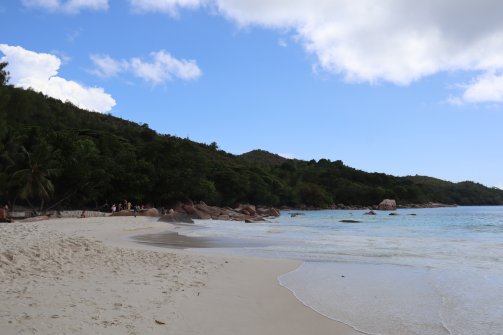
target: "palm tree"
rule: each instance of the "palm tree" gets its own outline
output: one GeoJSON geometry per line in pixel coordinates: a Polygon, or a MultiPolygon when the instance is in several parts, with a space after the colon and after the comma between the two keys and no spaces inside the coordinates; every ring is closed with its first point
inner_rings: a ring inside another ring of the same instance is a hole
{"type": "Polygon", "coordinates": [[[16,192],[12,192],[15,188],[15,182],[12,176],[12,172],[16,167],[16,161],[18,161],[20,144],[18,143],[17,138],[10,136],[8,132],[3,133],[5,134],[0,133],[0,184],[2,187],[0,190],[0,197],[6,200],[12,209],[16,199],[16,192]],[[15,199],[11,199],[13,195],[15,199]]]}
{"type": "Polygon", "coordinates": [[[18,194],[19,198],[26,200],[32,209],[35,207],[31,204],[30,199],[37,198],[41,200],[40,211],[43,210],[45,201],[51,198],[54,191],[54,186],[52,182],[49,178],[55,174],[56,170],[54,169],[48,168],[40,164],[38,160],[32,160],[32,155],[23,146],[21,149],[26,156],[28,166],[15,172],[12,177],[19,183],[20,187],[18,194]]]}

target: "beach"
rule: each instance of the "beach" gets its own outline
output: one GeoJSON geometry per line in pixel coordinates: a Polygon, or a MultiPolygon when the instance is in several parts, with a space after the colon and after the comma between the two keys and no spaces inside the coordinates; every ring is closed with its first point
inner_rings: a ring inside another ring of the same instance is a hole
{"type": "MultiPolygon", "coordinates": [[[[205,245],[204,254],[234,255],[270,259],[289,259],[303,263],[293,271],[284,270],[278,278],[279,284],[292,292],[297,299],[307,306],[330,319],[340,321],[366,334],[439,335],[500,335],[503,328],[502,317],[503,284],[502,247],[503,207],[457,207],[448,208],[399,209],[392,216],[383,210],[369,217],[364,210],[336,210],[304,211],[299,216],[283,215],[264,222],[248,223],[236,221],[199,220],[193,225],[178,225],[175,230],[179,235],[161,233],[136,235],[136,240],[158,246],[175,247],[183,245],[196,247],[195,242],[205,245]]],[[[246,281],[251,275],[244,275],[240,281],[246,281]]],[[[233,273],[247,273],[245,268],[233,273]]]]}
{"type": "Polygon", "coordinates": [[[350,335],[360,334],[350,327],[322,316],[298,301],[290,291],[278,284],[278,276],[294,270],[302,263],[297,261],[262,259],[232,255],[207,255],[181,249],[162,248],[133,242],[129,238],[133,235],[158,233],[176,228],[170,224],[158,222],[156,218],[136,217],[102,217],[78,219],[57,219],[28,223],[0,223],[0,328],[3,334],[245,334],[330,334],[350,335]]]}

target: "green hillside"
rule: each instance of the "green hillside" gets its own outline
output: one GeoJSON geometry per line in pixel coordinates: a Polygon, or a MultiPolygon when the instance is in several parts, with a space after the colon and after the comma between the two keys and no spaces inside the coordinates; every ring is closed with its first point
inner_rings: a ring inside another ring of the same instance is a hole
{"type": "Polygon", "coordinates": [[[250,203],[277,206],[301,206],[326,207],[333,204],[370,205],[379,203],[383,198],[395,198],[400,204],[435,202],[465,205],[492,205],[503,204],[503,191],[486,187],[472,182],[452,183],[426,177],[396,177],[380,173],[367,173],[344,165],[342,161],[318,160],[305,161],[288,159],[260,150],[236,157],[219,149],[215,143],[207,145],[168,135],[159,134],[144,124],[139,124],[111,116],[82,110],[74,106],[29,90],[24,90],[3,85],[0,89],[0,202],[43,208],[66,208],[77,207],[98,208],[106,203],[129,200],[135,203],[147,203],[160,206],[190,199],[220,206],[232,206],[238,203],[250,203]]]}
{"type": "Polygon", "coordinates": [[[266,151],[264,150],[258,149],[240,155],[239,157],[246,161],[253,164],[265,166],[277,166],[287,162],[289,159],[283,157],[266,151]]]}

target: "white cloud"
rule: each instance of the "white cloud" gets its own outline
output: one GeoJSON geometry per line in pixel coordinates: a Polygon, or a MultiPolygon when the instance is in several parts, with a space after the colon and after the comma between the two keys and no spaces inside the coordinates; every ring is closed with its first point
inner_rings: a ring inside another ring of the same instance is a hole
{"type": "Polygon", "coordinates": [[[103,78],[107,78],[115,76],[126,69],[128,66],[127,62],[122,61],[118,61],[112,58],[108,55],[91,55],[90,57],[94,64],[95,64],[95,68],[91,72],[96,75],[103,78]]]}
{"type": "MultiPolygon", "coordinates": [[[[503,2],[496,0],[429,0],[415,1],[393,0],[288,0],[167,0],[161,1],[131,0],[132,5],[145,11],[159,11],[174,12],[183,7],[188,8],[209,7],[242,26],[257,25],[292,33],[308,52],[316,56],[317,61],[316,68],[340,75],[348,81],[373,83],[390,82],[399,85],[407,85],[426,76],[446,71],[474,71],[485,73],[503,70],[503,2]]],[[[498,80],[484,83],[498,85],[498,80]]],[[[487,98],[494,99],[490,93],[487,98]]]]}
{"type": "Polygon", "coordinates": [[[133,58],[130,63],[131,69],[135,75],[153,83],[156,84],[172,79],[173,76],[184,80],[197,79],[202,73],[194,60],[179,60],[173,57],[168,53],[161,51],[152,53],[153,62],[145,62],[137,58],[133,58]]]}
{"type": "Polygon", "coordinates": [[[177,15],[179,8],[189,8],[193,9],[197,8],[203,4],[203,1],[199,0],[130,0],[130,4],[134,11],[139,12],[158,12],[167,13],[173,16],[177,15]]]}
{"type": "Polygon", "coordinates": [[[70,14],[74,14],[79,12],[82,10],[107,10],[109,6],[108,4],[108,0],[70,0],[64,1],[58,0],[22,0],[23,6],[30,8],[41,8],[53,12],[60,12],[70,14]]]}
{"type": "Polygon", "coordinates": [[[176,78],[184,80],[191,80],[199,78],[202,73],[195,60],[176,59],[164,50],[150,53],[152,60],[149,62],[136,57],[129,60],[116,60],[107,55],[92,55],[91,58],[95,65],[95,69],[91,72],[102,77],[111,77],[123,72],[129,72],[138,77],[155,85],[163,83],[172,80],[176,78]]]}
{"type": "Polygon", "coordinates": [[[490,102],[499,103],[503,102],[503,75],[497,75],[493,73],[487,73],[472,81],[471,83],[465,86],[465,90],[461,98],[462,102],[475,103],[486,102],[490,102]]]}
{"type": "Polygon", "coordinates": [[[0,44],[0,50],[5,56],[0,59],[9,63],[7,69],[10,73],[10,82],[16,86],[27,88],[31,88],[47,95],[63,101],[69,101],[79,107],[100,112],[109,112],[116,103],[112,97],[101,88],[95,87],[86,87],[76,82],[67,80],[58,76],[58,71],[61,65],[61,60],[57,57],[51,54],[45,53],[38,53],[27,50],[19,46],[11,46],[4,44],[0,44]]]}

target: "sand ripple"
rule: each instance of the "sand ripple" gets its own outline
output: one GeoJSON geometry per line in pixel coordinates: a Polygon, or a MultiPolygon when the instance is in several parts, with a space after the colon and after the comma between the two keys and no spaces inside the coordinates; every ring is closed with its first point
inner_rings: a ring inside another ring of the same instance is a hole
{"type": "Polygon", "coordinates": [[[51,229],[49,224],[16,223],[0,225],[0,328],[3,334],[44,334],[65,333],[114,334],[169,333],[169,321],[177,316],[176,302],[186,297],[196,295],[206,280],[209,271],[218,266],[203,257],[176,253],[112,247],[91,239],[73,236],[51,229]],[[166,324],[156,323],[156,319],[166,324]]]}

